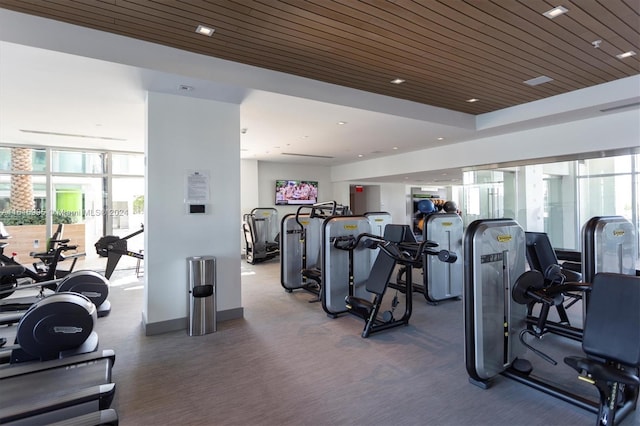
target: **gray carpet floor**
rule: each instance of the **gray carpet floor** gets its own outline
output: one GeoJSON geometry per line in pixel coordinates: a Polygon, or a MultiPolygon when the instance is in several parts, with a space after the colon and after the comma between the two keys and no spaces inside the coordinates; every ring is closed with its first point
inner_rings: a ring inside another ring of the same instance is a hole
{"type": "MultiPolygon", "coordinates": [[[[114,404],[123,425],[443,425],[587,425],[596,423],[596,415],[501,376],[486,391],[469,383],[464,358],[463,302],[457,301],[443,302],[436,306],[428,305],[421,294],[414,294],[414,310],[409,326],[384,331],[365,339],[360,337],[364,322],[353,316],[327,317],[319,303],[307,303],[313,296],[303,291],[285,292],[280,283],[279,262],[275,260],[257,265],[242,264],[242,303],[245,310],[245,318],[219,323],[216,333],[191,337],[184,331],[146,337],[141,326],[142,284],[130,271],[121,271],[113,278],[110,298],[113,308],[110,316],[99,320],[100,348],[116,350],[116,361],[113,372],[117,390],[114,404]]],[[[579,346],[557,337],[557,346],[562,347],[557,366],[543,365],[540,371],[556,382],[579,387],[575,372],[562,362],[562,357],[572,351],[579,353],[579,346]]],[[[595,387],[584,384],[578,390],[595,400],[595,387]]],[[[637,411],[624,421],[623,426],[640,425],[637,411]]],[[[554,336],[535,345],[553,345],[554,336]]]]}

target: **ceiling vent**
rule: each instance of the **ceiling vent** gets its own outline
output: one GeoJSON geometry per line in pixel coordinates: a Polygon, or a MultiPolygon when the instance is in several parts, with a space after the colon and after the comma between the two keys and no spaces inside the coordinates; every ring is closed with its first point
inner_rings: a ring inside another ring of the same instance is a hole
{"type": "Polygon", "coordinates": [[[553,79],[544,75],[522,82],[530,86],[535,86],[549,82],[553,81],[553,79]]]}

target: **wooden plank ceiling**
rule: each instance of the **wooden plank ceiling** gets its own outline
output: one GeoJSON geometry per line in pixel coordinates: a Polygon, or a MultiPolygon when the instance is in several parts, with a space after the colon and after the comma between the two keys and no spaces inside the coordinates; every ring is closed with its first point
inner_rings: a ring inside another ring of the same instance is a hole
{"type": "Polygon", "coordinates": [[[87,0],[0,0],[0,7],[135,38],[215,57],[417,102],[472,114],[484,113],[611,81],[640,73],[640,0],[321,0],[213,0],[209,1],[87,0]],[[561,4],[569,12],[551,20],[541,14],[561,4]],[[531,88],[522,82],[542,75],[554,80],[531,88]],[[199,24],[215,28],[211,38],[194,32],[199,24]],[[638,54],[621,60],[615,55],[634,50],[638,54]],[[389,82],[396,77],[407,80],[398,86],[389,82]]]}

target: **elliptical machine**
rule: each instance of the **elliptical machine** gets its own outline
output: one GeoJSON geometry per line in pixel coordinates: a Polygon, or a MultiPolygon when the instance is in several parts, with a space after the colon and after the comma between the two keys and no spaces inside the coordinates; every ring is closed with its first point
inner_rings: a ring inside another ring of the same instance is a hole
{"type": "Polygon", "coordinates": [[[23,315],[18,323],[15,344],[2,349],[10,352],[9,362],[13,364],[33,360],[46,361],[72,355],[96,351],[98,344],[98,339],[94,329],[97,318],[97,309],[95,305],[89,298],[78,293],[64,292],[50,295],[33,304],[23,315]]]}
{"type": "MultiPolygon", "coordinates": [[[[54,288],[54,294],[65,293],[77,293],[86,297],[96,306],[96,313],[98,317],[107,316],[111,310],[111,305],[108,299],[109,289],[109,281],[103,276],[95,271],[85,270],[77,270],[60,279],[29,284],[20,286],[17,290],[38,289],[38,294],[34,296],[18,297],[11,297],[3,300],[0,304],[0,324],[12,324],[18,322],[33,305],[47,297],[50,292],[49,288],[54,288]]],[[[21,275],[25,268],[16,264],[11,266],[0,266],[0,277],[21,275]]],[[[5,292],[13,293],[14,289],[0,291],[0,296],[5,292]]]]}
{"type": "Polygon", "coordinates": [[[30,307],[16,327],[14,344],[0,348],[0,386],[8,391],[0,393],[0,424],[50,424],[61,421],[67,424],[117,424],[117,413],[110,407],[115,394],[115,384],[112,380],[111,370],[115,360],[115,353],[111,350],[98,351],[98,336],[94,330],[97,314],[95,305],[85,296],[75,293],[54,293],[42,299],[30,307]]]}

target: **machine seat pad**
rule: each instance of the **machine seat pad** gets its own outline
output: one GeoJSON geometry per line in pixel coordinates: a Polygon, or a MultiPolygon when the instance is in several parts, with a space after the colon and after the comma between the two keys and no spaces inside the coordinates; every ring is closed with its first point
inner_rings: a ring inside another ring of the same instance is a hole
{"type": "Polygon", "coordinates": [[[582,292],[591,291],[592,287],[590,283],[584,283],[572,282],[569,283],[547,287],[544,290],[545,293],[551,297],[558,294],[562,294],[576,292],[582,292]]]}
{"type": "Polygon", "coordinates": [[[580,373],[587,372],[594,380],[603,380],[607,382],[612,382],[623,383],[629,385],[636,386],[640,385],[640,378],[632,372],[627,370],[621,370],[614,367],[595,360],[574,356],[565,357],[564,362],[580,373]]]}
{"type": "Polygon", "coordinates": [[[369,311],[374,307],[373,303],[368,300],[353,296],[346,296],[345,299],[345,303],[353,308],[358,310],[363,309],[369,311]]]}
{"type": "Polygon", "coordinates": [[[279,243],[275,242],[267,242],[266,245],[266,249],[268,252],[279,251],[279,243]]]}
{"type": "Polygon", "coordinates": [[[596,358],[636,367],[640,367],[640,308],[640,278],[628,275],[609,273],[597,273],[593,279],[591,294],[585,322],[582,348],[589,358],[596,358]]]}
{"type": "Polygon", "coordinates": [[[318,268],[311,268],[309,269],[303,269],[302,271],[302,275],[306,278],[310,279],[318,283],[318,285],[321,281],[321,270],[318,268]]]}

